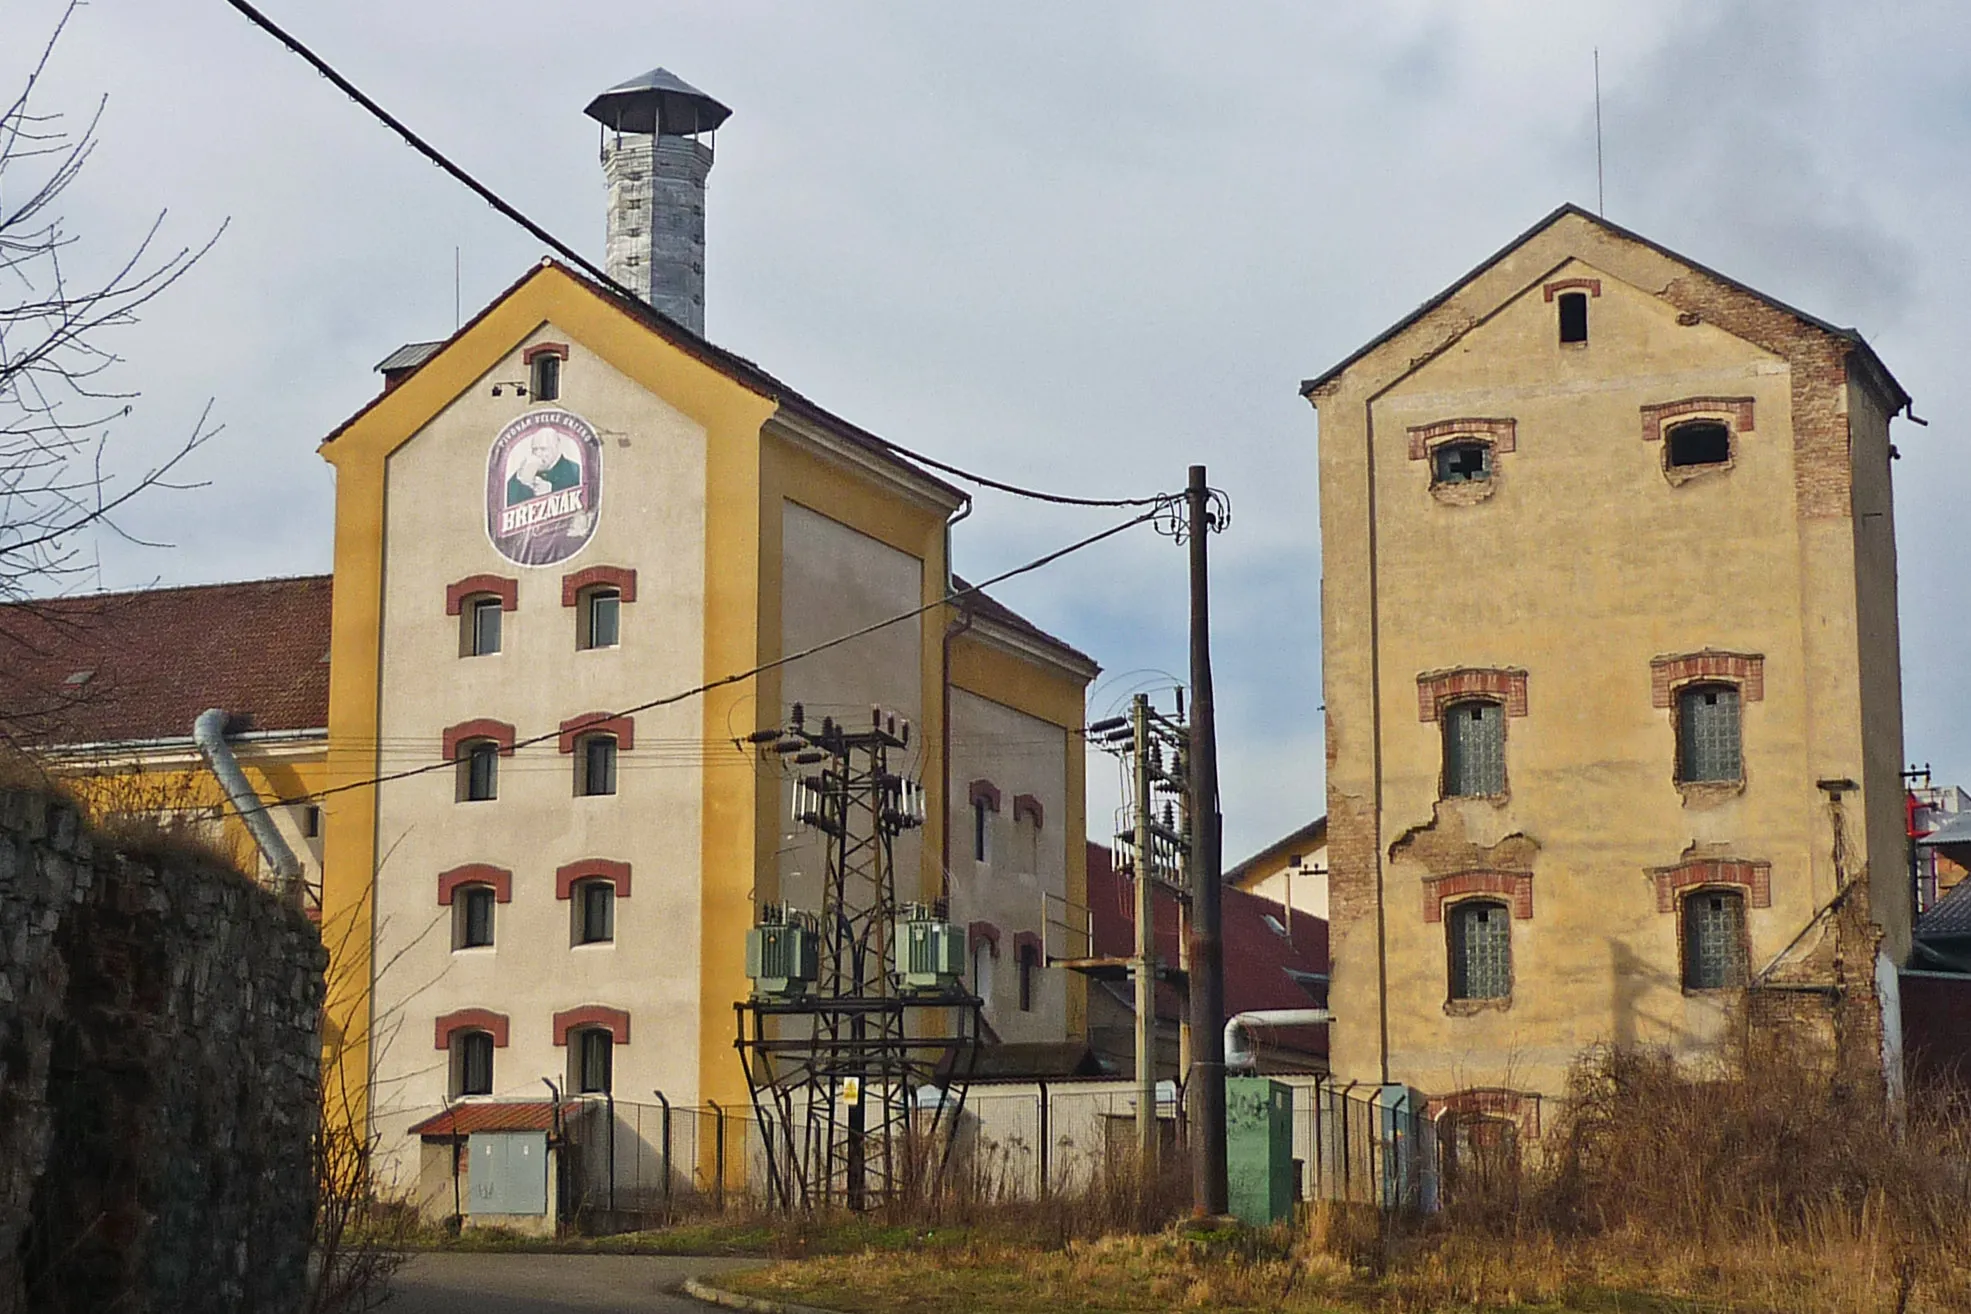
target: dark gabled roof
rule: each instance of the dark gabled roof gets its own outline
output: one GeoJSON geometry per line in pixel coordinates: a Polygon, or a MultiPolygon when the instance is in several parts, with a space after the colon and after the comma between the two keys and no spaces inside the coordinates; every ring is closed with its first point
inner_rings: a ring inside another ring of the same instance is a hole
{"type": "Polygon", "coordinates": [[[1962,881],[1919,918],[1915,927],[1915,935],[1920,938],[1929,939],[1948,937],[1971,936],[1971,878],[1962,881]]]}
{"type": "Polygon", "coordinates": [[[39,747],[189,738],[197,715],[214,706],[230,712],[232,732],[321,730],[327,725],[332,577],[313,576],[66,597],[0,606],[0,731],[39,747]]]}
{"type": "Polygon", "coordinates": [[[1573,214],[1615,235],[1642,245],[1703,275],[1735,289],[1832,336],[1851,343],[1893,391],[1894,410],[1906,406],[1911,399],[1857,330],[1838,326],[1800,310],[1633,231],[1613,223],[1574,204],[1568,202],[1555,209],[1418,308],[1321,375],[1302,381],[1299,392],[1304,397],[1323,387],[1361,359],[1410,328],[1512,252],[1563,217],[1573,214]]]}
{"type": "Polygon", "coordinates": [[[1326,843],[1327,817],[1323,814],[1224,872],[1222,880],[1228,885],[1238,883],[1253,868],[1276,857],[1302,849],[1319,847],[1326,843]]]}
{"type": "Polygon", "coordinates": [[[373,367],[375,372],[387,374],[411,370],[436,354],[445,344],[442,340],[406,343],[398,348],[373,367]]]}
{"type": "MultiPolygon", "coordinates": [[[[1018,632],[1065,655],[1099,669],[1099,664],[1091,657],[1033,623],[983,592],[978,590],[954,604],[962,609],[969,606],[980,618],[1018,632]]],[[[952,589],[960,592],[973,588],[965,580],[953,574],[952,589]]]]}
{"type": "MultiPolygon", "coordinates": [[[[555,268],[632,317],[665,341],[789,412],[837,437],[883,458],[899,469],[960,499],[969,500],[969,494],[936,477],[903,455],[891,443],[819,406],[747,359],[712,344],[622,288],[598,281],[580,270],[550,258],[546,258],[495,297],[420,362],[402,373],[399,381],[406,381],[436,358],[530,280],[548,268],[555,268]]],[[[389,392],[372,399],[323,438],[324,444],[332,443],[382,400],[389,392]]],[[[388,358],[432,344],[409,344],[388,358]]]]}

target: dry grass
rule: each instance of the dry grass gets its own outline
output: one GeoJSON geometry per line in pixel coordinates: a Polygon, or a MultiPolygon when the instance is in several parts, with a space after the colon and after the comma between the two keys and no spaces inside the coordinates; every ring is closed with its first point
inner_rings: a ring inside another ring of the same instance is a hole
{"type": "Polygon", "coordinates": [[[1914,1314],[1971,1309],[1971,1118],[1956,1097],[1937,1091],[1913,1097],[1901,1126],[1875,1088],[1813,1055],[1770,1043],[1742,1050],[1710,1072],[1692,1072],[1654,1055],[1595,1051],[1578,1065],[1566,1111],[1543,1142],[1544,1156],[1463,1185],[1441,1214],[1401,1227],[1369,1208],[1314,1206],[1295,1227],[1226,1233],[1132,1232],[1101,1198],[1059,1199],[1041,1206],[971,1207],[971,1226],[931,1247],[817,1257],[730,1279],[749,1293],[884,1314],[1055,1309],[1068,1311],[1275,1310],[1298,1314],[1370,1310],[1395,1314],[1514,1309],[1609,1312],[1736,1311],[1914,1314]]]}

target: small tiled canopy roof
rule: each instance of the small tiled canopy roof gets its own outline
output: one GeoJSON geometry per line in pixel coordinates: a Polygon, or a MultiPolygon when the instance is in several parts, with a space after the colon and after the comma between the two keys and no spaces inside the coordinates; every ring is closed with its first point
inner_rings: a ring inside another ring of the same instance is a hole
{"type": "MultiPolygon", "coordinates": [[[[553,1131],[555,1122],[555,1104],[547,1101],[528,1102],[475,1102],[458,1105],[413,1125],[407,1133],[429,1139],[448,1139],[480,1132],[529,1131],[553,1131]]],[[[560,1109],[564,1119],[580,1108],[579,1102],[564,1102],[560,1109]]]]}
{"type": "Polygon", "coordinates": [[[0,606],[0,735],[43,747],[189,738],[196,717],[210,707],[228,711],[230,732],[322,730],[327,724],[331,590],[330,576],[312,576],[58,598],[0,606]]]}

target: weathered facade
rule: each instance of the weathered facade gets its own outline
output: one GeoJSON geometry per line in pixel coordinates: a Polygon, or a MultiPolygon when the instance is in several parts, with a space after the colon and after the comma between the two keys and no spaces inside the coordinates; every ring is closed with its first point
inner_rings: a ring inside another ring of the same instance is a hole
{"type": "Polygon", "coordinates": [[[1865,342],[1568,206],[1303,391],[1319,412],[1335,1073],[1405,1083],[1439,1098],[1483,1088],[1508,1115],[1518,1095],[1559,1094],[1575,1056],[1596,1041],[1711,1053],[1751,985],[1767,1013],[1816,1014],[1862,1053],[1882,1042],[1873,989],[1877,941],[1897,964],[1909,953],[1911,912],[1903,845],[1900,685],[1888,422],[1909,400],[1865,342]]]}

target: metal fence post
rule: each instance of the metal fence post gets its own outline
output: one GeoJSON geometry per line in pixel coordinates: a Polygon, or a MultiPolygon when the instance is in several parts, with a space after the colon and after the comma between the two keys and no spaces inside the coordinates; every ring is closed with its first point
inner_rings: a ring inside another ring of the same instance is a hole
{"type": "Polygon", "coordinates": [[[723,1214],[725,1207],[725,1194],[726,1118],[724,1109],[715,1101],[707,1099],[706,1104],[713,1110],[716,1117],[715,1148],[715,1200],[717,1209],[723,1214]]]}
{"type": "Polygon", "coordinates": [[[672,1149],[671,1114],[669,1102],[660,1089],[652,1091],[659,1103],[662,1111],[662,1126],[661,1137],[663,1180],[663,1197],[667,1223],[670,1217],[672,1202],[672,1176],[673,1172],[672,1149]]]}
{"type": "Polygon", "coordinates": [[[1044,1201],[1049,1198],[1051,1187],[1050,1145],[1051,1139],[1049,1088],[1045,1080],[1037,1082],[1038,1092],[1038,1157],[1040,1178],[1039,1183],[1039,1198],[1044,1201]]]}

